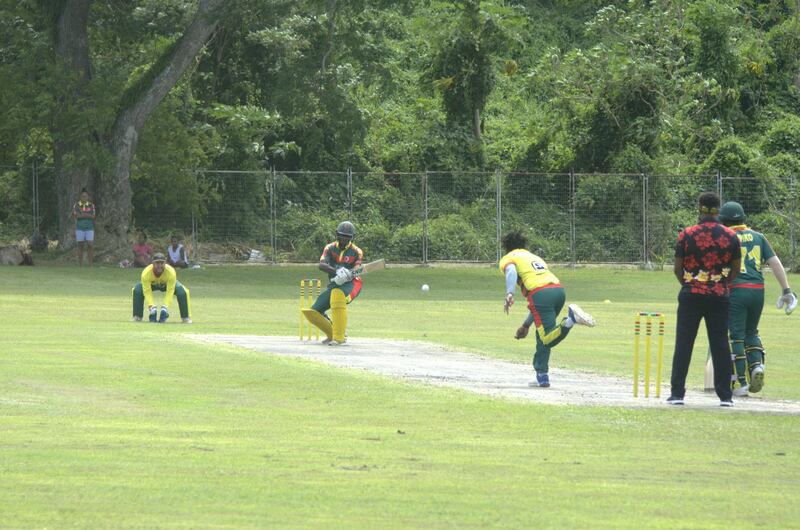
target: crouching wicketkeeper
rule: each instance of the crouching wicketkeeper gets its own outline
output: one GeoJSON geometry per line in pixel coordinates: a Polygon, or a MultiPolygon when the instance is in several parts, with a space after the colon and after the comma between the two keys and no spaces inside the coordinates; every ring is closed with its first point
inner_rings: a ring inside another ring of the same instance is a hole
{"type": "Polygon", "coordinates": [[[156,253],[153,258],[152,263],[145,268],[141,275],[141,281],[132,289],[133,307],[133,321],[142,321],[145,301],[149,312],[149,321],[163,323],[169,318],[169,307],[173,297],[177,297],[182,322],[191,324],[190,299],[189,290],[178,281],[175,269],[166,263],[166,257],[161,253],[156,253]],[[152,290],[157,290],[165,293],[163,301],[159,311],[153,300],[152,290]]]}

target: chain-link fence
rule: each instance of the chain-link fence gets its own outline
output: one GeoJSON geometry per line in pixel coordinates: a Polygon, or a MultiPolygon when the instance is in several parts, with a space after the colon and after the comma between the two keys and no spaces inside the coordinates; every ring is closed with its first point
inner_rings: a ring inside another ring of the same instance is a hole
{"type": "MultiPolygon", "coordinates": [[[[394,262],[423,263],[446,261],[493,262],[501,256],[501,234],[511,228],[523,230],[529,237],[531,249],[549,261],[569,264],[602,263],[658,264],[672,261],[674,240],[679,230],[697,221],[696,197],[703,191],[717,191],[723,199],[740,201],[748,214],[748,224],[765,233],[786,265],[797,267],[798,215],[800,211],[796,176],[767,179],[720,175],[558,174],[480,172],[372,173],[351,172],[256,172],[196,170],[194,184],[172,195],[152,187],[134,188],[134,229],[146,232],[157,245],[166,243],[172,234],[187,242],[192,261],[316,262],[325,243],[332,241],[336,224],[347,218],[357,225],[357,243],[365,250],[368,259],[382,257],[394,262]]],[[[26,192],[30,225],[36,230],[55,219],[51,168],[22,171],[16,167],[18,184],[30,177],[30,185],[23,186],[16,203],[25,204],[26,192]]]]}
{"type": "Polygon", "coordinates": [[[50,227],[57,226],[57,197],[54,167],[33,163],[23,165],[0,165],[0,215],[0,244],[31,237],[42,232],[42,227],[50,227]]]}

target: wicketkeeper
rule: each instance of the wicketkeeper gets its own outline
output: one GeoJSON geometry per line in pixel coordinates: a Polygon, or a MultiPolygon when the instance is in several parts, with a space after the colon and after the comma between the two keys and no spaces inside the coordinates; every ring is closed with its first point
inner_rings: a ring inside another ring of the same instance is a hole
{"type": "Polygon", "coordinates": [[[363,251],[353,243],[355,227],[350,221],[342,221],[336,229],[337,240],[326,245],[320,258],[319,269],[329,275],[330,282],[311,307],[302,311],[306,319],[321,330],[327,336],[322,342],[331,346],[342,345],[346,342],[345,334],[347,323],[347,305],[353,301],[361,291],[362,281],[360,277],[354,277],[353,270],[362,264],[363,251]],[[327,309],[331,309],[331,319],[326,314],[327,309]]]}
{"type": "Polygon", "coordinates": [[[141,279],[132,290],[133,306],[133,321],[143,321],[144,303],[148,306],[149,322],[165,323],[169,317],[169,307],[173,297],[177,297],[182,323],[191,323],[190,302],[190,291],[178,281],[175,269],[166,263],[166,259],[163,253],[156,253],[153,257],[152,263],[145,268],[141,274],[141,279]],[[160,311],[153,299],[153,290],[165,292],[160,311]]]}
{"type": "Polygon", "coordinates": [[[765,283],[762,269],[764,262],[769,266],[782,289],[782,293],[776,304],[778,309],[783,309],[788,316],[798,304],[797,297],[790,288],[785,270],[780,259],[774,252],[766,237],[762,234],[749,228],[745,223],[746,217],[743,207],[737,202],[730,201],[724,204],[719,210],[719,221],[735,231],[741,244],[742,256],[739,275],[734,279],[731,288],[729,318],[729,336],[731,343],[731,354],[735,370],[732,393],[736,396],[747,396],[750,392],[757,393],[764,387],[764,357],[765,351],[758,332],[758,325],[763,308],[765,283]]]}

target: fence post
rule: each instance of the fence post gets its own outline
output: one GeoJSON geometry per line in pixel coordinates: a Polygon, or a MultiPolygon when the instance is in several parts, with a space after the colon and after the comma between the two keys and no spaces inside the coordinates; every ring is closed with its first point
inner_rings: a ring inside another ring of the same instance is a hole
{"type": "Polygon", "coordinates": [[[35,158],[32,164],[32,195],[33,217],[33,234],[38,236],[40,227],[39,218],[40,220],[39,203],[39,189],[38,168],[35,158]]]}
{"type": "Polygon", "coordinates": [[[722,174],[720,170],[717,170],[716,175],[717,194],[718,194],[721,204],[723,201],[723,179],[722,174]]]}
{"type": "Polygon", "coordinates": [[[191,256],[188,258],[195,263],[197,260],[198,246],[197,231],[197,220],[195,215],[193,211],[191,219],[191,243],[192,241],[191,250],[191,256]]]}
{"type": "Polygon", "coordinates": [[[576,179],[573,168],[570,168],[569,177],[569,191],[570,195],[569,200],[569,225],[570,265],[573,270],[576,266],[576,190],[577,188],[576,179]]]}
{"type": "MultiPolygon", "coordinates": [[[[189,254],[188,259],[193,262],[197,262],[198,249],[197,232],[197,220],[194,210],[199,206],[195,205],[192,209],[191,220],[191,232],[190,236],[191,246],[191,251],[189,254]]],[[[196,169],[192,171],[195,182],[195,192],[199,194],[199,179],[198,175],[203,171],[196,169]]]]}
{"type": "Polygon", "coordinates": [[[643,254],[642,256],[643,268],[650,269],[648,231],[648,222],[649,222],[647,214],[649,187],[649,176],[645,174],[641,174],[642,184],[642,248],[643,254]]]}
{"type": "Polygon", "coordinates": [[[789,219],[790,231],[791,267],[793,272],[797,272],[797,234],[796,227],[798,223],[798,209],[800,205],[798,203],[798,192],[796,184],[796,175],[790,175],[790,191],[792,206],[789,219]]]}
{"type": "Polygon", "coordinates": [[[271,257],[271,261],[274,266],[277,260],[276,245],[277,247],[276,222],[277,216],[275,207],[276,203],[275,198],[276,182],[275,184],[276,176],[274,166],[270,166],[270,175],[268,181],[269,204],[270,212],[270,237],[271,257]]]}
{"type": "Polygon", "coordinates": [[[347,186],[348,208],[349,213],[348,218],[352,220],[353,214],[353,209],[352,205],[353,199],[353,191],[352,168],[348,166],[346,176],[347,174],[347,186]]]}
{"type": "Polygon", "coordinates": [[[502,189],[503,177],[499,169],[495,169],[496,193],[496,259],[498,263],[502,255],[501,250],[502,228],[502,189]]]}
{"type": "Polygon", "coordinates": [[[423,225],[422,248],[422,263],[427,266],[428,262],[428,172],[427,169],[422,177],[423,208],[423,225]]]}

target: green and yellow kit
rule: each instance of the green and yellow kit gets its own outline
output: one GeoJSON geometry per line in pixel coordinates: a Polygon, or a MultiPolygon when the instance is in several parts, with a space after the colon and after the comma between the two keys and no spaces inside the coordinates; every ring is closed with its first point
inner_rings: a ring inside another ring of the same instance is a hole
{"type": "Polygon", "coordinates": [[[146,267],[141,274],[141,281],[135,285],[132,291],[133,303],[133,316],[142,317],[145,303],[148,307],[156,305],[153,298],[153,290],[165,292],[162,305],[169,309],[173,296],[177,297],[180,311],[181,318],[190,318],[190,294],[188,289],[177,280],[177,273],[172,266],[165,264],[163,272],[157,276],[154,271],[154,267],[152,263],[146,267]]]}
{"type": "Polygon", "coordinates": [[[524,249],[515,249],[501,258],[498,267],[504,274],[509,266],[513,264],[517,272],[517,283],[523,295],[528,301],[529,316],[524,325],[535,324],[536,334],[536,349],[533,359],[533,365],[536,373],[548,373],[551,349],[561,342],[567,335],[571,328],[563,327],[563,321],[557,324],[557,318],[565,303],[565,292],[558,279],[549,269],[545,261],[540,257],[524,249]]]}
{"type": "Polygon", "coordinates": [[[744,225],[731,226],[741,243],[742,255],[740,272],[733,282],[731,288],[729,330],[732,354],[738,382],[743,386],[747,383],[747,377],[752,368],[763,362],[763,347],[758,332],[758,326],[764,303],[764,287],[763,264],[775,254],[767,238],[762,234],[744,225]]]}

